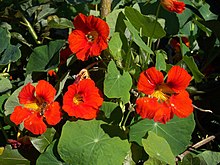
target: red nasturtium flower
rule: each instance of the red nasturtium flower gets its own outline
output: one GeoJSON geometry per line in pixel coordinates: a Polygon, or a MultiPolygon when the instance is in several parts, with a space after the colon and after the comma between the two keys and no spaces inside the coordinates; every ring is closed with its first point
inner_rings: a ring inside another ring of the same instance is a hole
{"type": "Polygon", "coordinates": [[[171,12],[175,12],[180,14],[181,13],[185,10],[185,3],[177,0],[161,0],[161,5],[167,10],[171,12]]]}
{"type": "Polygon", "coordinates": [[[139,91],[140,91],[147,95],[147,96],[136,99],[136,110],[139,115],[143,118],[147,118],[152,119],[157,122],[165,123],[171,119],[172,119],[174,114],[181,118],[187,117],[192,113],[193,109],[192,102],[186,89],[189,84],[191,77],[187,72],[187,71],[179,66],[173,66],[168,73],[168,77],[165,84],[163,74],[154,67],[152,67],[141,73],[140,76],[137,87],[139,91]]]}
{"type": "Polygon", "coordinates": [[[72,52],[75,53],[78,59],[83,61],[88,60],[89,56],[93,57],[96,56],[100,55],[102,50],[105,50],[108,46],[107,40],[109,35],[109,27],[107,23],[101,19],[94,16],[88,16],[88,17],[80,13],[79,15],[75,17],[73,24],[74,24],[75,28],[69,36],[68,38],[69,46],[72,52]]]}
{"type": "Polygon", "coordinates": [[[95,85],[94,81],[90,79],[84,79],[79,81],[76,83],[71,84],[73,85],[68,86],[68,91],[64,94],[63,101],[63,110],[67,112],[69,116],[74,116],[77,118],[87,119],[91,119],[96,118],[99,111],[99,107],[101,107],[103,100],[99,90],[95,85]]]}
{"type": "Polygon", "coordinates": [[[16,106],[13,112],[10,117],[10,120],[16,124],[16,125],[20,124],[24,121],[24,127],[28,130],[34,134],[39,135],[37,134],[42,134],[46,131],[47,127],[45,123],[44,122],[44,117],[48,125],[56,125],[61,119],[61,115],[60,106],[58,102],[54,102],[54,99],[56,92],[55,88],[45,80],[40,80],[36,86],[37,87],[35,87],[29,83],[22,88],[18,96],[20,105],[22,106],[16,106]]]}

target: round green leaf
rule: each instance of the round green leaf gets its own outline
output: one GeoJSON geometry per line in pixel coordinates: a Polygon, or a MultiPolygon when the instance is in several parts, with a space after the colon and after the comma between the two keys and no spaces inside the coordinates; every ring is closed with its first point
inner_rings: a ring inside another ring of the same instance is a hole
{"type": "Polygon", "coordinates": [[[10,43],[6,49],[0,56],[0,65],[6,65],[11,62],[16,62],[21,56],[21,52],[19,48],[20,46],[19,44],[15,46],[16,45],[11,45],[10,43]]]}
{"type": "Polygon", "coordinates": [[[72,21],[69,20],[65,18],[52,17],[52,19],[50,20],[48,20],[48,26],[51,28],[63,29],[70,28],[74,28],[72,21]]]}
{"type": "Polygon", "coordinates": [[[21,87],[20,87],[13,92],[11,96],[10,96],[6,102],[4,107],[5,111],[5,114],[6,116],[12,113],[13,112],[15,107],[20,105],[18,98],[19,93],[23,87],[22,85],[21,87]]]}
{"type": "Polygon", "coordinates": [[[1,83],[0,89],[0,93],[3,92],[4,92],[12,88],[12,85],[9,79],[2,77],[0,77],[0,85],[1,83]]]}
{"type": "Polygon", "coordinates": [[[30,73],[34,71],[47,71],[50,69],[52,69],[58,66],[59,62],[59,52],[62,47],[63,47],[64,43],[64,41],[62,40],[55,40],[57,41],[52,41],[47,45],[40,46],[35,48],[31,55],[27,64],[27,73],[30,73]]]}
{"type": "Polygon", "coordinates": [[[175,156],[173,154],[169,145],[165,139],[156,135],[154,132],[150,131],[149,130],[147,139],[142,139],[142,142],[145,150],[148,154],[150,157],[155,158],[164,162],[165,162],[170,165],[175,165],[175,156]]]}
{"type": "Polygon", "coordinates": [[[145,119],[131,126],[130,131],[130,141],[134,141],[138,143],[140,145],[142,145],[141,141],[148,131],[152,131],[158,135],[159,136],[165,138],[168,143],[169,144],[174,155],[178,155],[179,154],[185,150],[189,144],[191,139],[191,135],[194,129],[195,125],[193,115],[190,116],[182,119],[175,116],[173,119],[165,124],[154,122],[153,120],[145,119]]]}
{"type": "Polygon", "coordinates": [[[130,96],[129,92],[132,86],[132,79],[129,73],[127,72],[123,72],[123,74],[121,75],[114,62],[115,61],[110,61],[110,64],[109,62],[107,73],[105,77],[104,84],[104,93],[107,97],[112,98],[121,98],[124,103],[126,103],[129,101],[130,97],[130,96]]]}
{"type": "Polygon", "coordinates": [[[195,157],[198,157],[204,160],[207,165],[212,165],[216,164],[216,165],[220,163],[220,152],[216,152],[210,151],[206,150],[208,151],[205,151],[195,157]]]}
{"type": "Polygon", "coordinates": [[[7,29],[0,27],[0,54],[7,48],[10,43],[10,39],[11,37],[10,33],[7,29]]]}
{"type": "Polygon", "coordinates": [[[105,124],[101,121],[94,120],[88,121],[83,121],[79,120],[76,122],[67,122],[63,127],[60,139],[58,145],[58,152],[61,157],[65,162],[69,164],[94,165],[106,165],[108,164],[121,165],[127,154],[129,150],[129,144],[126,140],[122,140],[117,137],[110,138],[108,134],[105,133],[101,127],[102,124],[105,124]]]}
{"type": "Polygon", "coordinates": [[[17,149],[11,149],[13,148],[9,145],[6,145],[6,146],[2,155],[0,155],[0,164],[3,165],[16,165],[20,164],[25,165],[29,165],[30,163],[30,161],[25,158],[21,155],[17,149]]]}

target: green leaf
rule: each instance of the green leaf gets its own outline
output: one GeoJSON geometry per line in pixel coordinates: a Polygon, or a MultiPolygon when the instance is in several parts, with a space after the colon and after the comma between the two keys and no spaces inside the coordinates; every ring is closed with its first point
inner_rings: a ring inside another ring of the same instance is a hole
{"type": "Polygon", "coordinates": [[[110,29],[110,36],[112,36],[115,31],[116,24],[119,13],[123,11],[122,9],[116,9],[118,10],[113,10],[112,12],[108,14],[106,18],[106,22],[108,25],[110,29]]]}
{"type": "Polygon", "coordinates": [[[122,140],[117,137],[110,137],[105,133],[101,127],[102,124],[105,124],[101,121],[94,120],[88,121],[83,121],[79,120],[76,122],[71,122],[67,121],[63,127],[60,139],[58,145],[58,152],[61,157],[67,164],[96,165],[106,165],[110,164],[115,165],[121,165],[123,161],[129,150],[129,144],[126,140],[122,140]]]}
{"type": "Polygon", "coordinates": [[[30,164],[29,160],[28,160],[21,155],[17,149],[12,149],[10,145],[6,145],[5,149],[4,150],[2,155],[0,155],[0,164],[3,165],[28,165],[30,164]]]}
{"type": "Polygon", "coordinates": [[[155,158],[149,157],[149,159],[143,163],[145,164],[143,165],[166,165],[166,163],[159,160],[155,158]]]}
{"type": "Polygon", "coordinates": [[[200,154],[196,156],[200,158],[201,158],[205,161],[206,165],[213,165],[217,164],[216,165],[220,163],[220,152],[208,151],[208,150],[203,152],[200,154]]]}
{"type": "Polygon", "coordinates": [[[129,92],[132,86],[132,79],[129,73],[124,71],[123,70],[123,74],[121,75],[116,66],[114,62],[115,61],[110,61],[109,65],[108,63],[108,68],[104,81],[104,94],[109,98],[121,98],[124,103],[126,103],[130,100],[130,96],[129,92]]]}
{"type": "Polygon", "coordinates": [[[22,85],[21,87],[20,87],[13,92],[12,94],[7,100],[4,106],[5,112],[5,114],[6,116],[12,113],[13,112],[15,107],[20,105],[18,98],[18,96],[20,92],[23,87],[22,85]]]}
{"type": "Polygon", "coordinates": [[[7,48],[10,43],[10,39],[11,37],[10,33],[7,29],[0,27],[0,54],[7,48]]]}
{"type": "Polygon", "coordinates": [[[203,165],[201,164],[205,161],[203,160],[201,160],[201,159],[197,157],[193,157],[193,155],[189,153],[190,154],[188,154],[184,156],[182,161],[177,164],[184,165],[203,165]]]}
{"type": "Polygon", "coordinates": [[[62,165],[66,164],[64,163],[57,159],[59,158],[56,157],[56,153],[55,155],[54,150],[56,150],[56,148],[54,148],[58,145],[56,145],[56,141],[53,141],[48,147],[45,152],[40,155],[37,160],[36,165],[62,165]]]}
{"type": "Polygon", "coordinates": [[[120,37],[120,33],[116,32],[117,33],[114,33],[109,43],[109,49],[111,54],[114,59],[114,60],[119,61],[120,64],[122,60],[122,45],[123,45],[122,41],[120,37]]]}
{"type": "Polygon", "coordinates": [[[0,93],[4,92],[12,88],[12,84],[11,84],[10,80],[4,77],[0,77],[0,85],[1,83],[0,88],[0,93]]]}
{"type": "Polygon", "coordinates": [[[50,21],[49,19],[48,22],[48,27],[53,28],[59,29],[74,28],[72,21],[69,20],[65,18],[51,17],[50,21]]]}
{"type": "Polygon", "coordinates": [[[106,114],[104,115],[108,118],[110,118],[111,113],[119,106],[117,103],[111,102],[105,102],[105,100],[100,108],[100,110],[101,110],[106,114]]]}
{"type": "Polygon", "coordinates": [[[207,27],[200,22],[194,19],[193,21],[200,29],[206,33],[207,37],[210,37],[212,33],[212,30],[207,27]]]}
{"type": "Polygon", "coordinates": [[[157,136],[158,135],[151,131],[150,132],[149,130],[147,139],[142,139],[142,142],[145,150],[148,154],[150,157],[155,158],[162,161],[166,162],[166,163],[171,165],[175,165],[175,156],[173,154],[169,145],[165,139],[161,137],[157,136]]]}
{"type": "Polygon", "coordinates": [[[55,40],[57,41],[52,41],[47,45],[40,46],[35,48],[31,55],[27,64],[27,73],[30,73],[34,71],[44,71],[44,72],[57,67],[59,63],[59,52],[62,47],[63,46],[65,41],[61,40],[55,40]]]}
{"type": "Polygon", "coordinates": [[[140,12],[135,9],[131,7],[126,7],[125,10],[125,15],[133,26],[139,31],[142,31],[142,35],[147,37],[151,37],[156,39],[164,37],[166,34],[163,28],[160,24],[160,23],[156,21],[154,17],[150,16],[145,16],[140,13],[140,12]]]}
{"type": "Polygon", "coordinates": [[[55,101],[57,97],[61,94],[63,89],[65,85],[65,83],[69,77],[70,71],[67,72],[67,73],[63,75],[63,76],[60,80],[56,85],[57,93],[54,99],[55,101]]]}
{"type": "Polygon", "coordinates": [[[196,82],[201,82],[204,77],[204,76],[199,70],[193,58],[194,57],[183,56],[183,60],[189,68],[191,71],[193,75],[196,82]]]}
{"type": "Polygon", "coordinates": [[[145,43],[141,38],[138,33],[138,32],[130,22],[125,20],[126,21],[124,21],[127,27],[133,36],[133,39],[136,44],[145,51],[150,54],[153,54],[153,52],[150,47],[145,44],[145,43]]]}
{"type": "Polygon", "coordinates": [[[54,128],[47,128],[47,131],[43,134],[41,136],[35,137],[30,137],[30,140],[34,147],[41,153],[43,153],[45,151],[46,147],[52,143],[54,135],[56,131],[54,128]]]}
{"type": "Polygon", "coordinates": [[[11,62],[15,62],[21,57],[21,53],[19,48],[20,46],[19,44],[15,46],[16,45],[11,45],[10,43],[6,49],[0,56],[0,65],[6,65],[11,62]]]}
{"type": "Polygon", "coordinates": [[[161,50],[158,50],[155,52],[156,56],[156,65],[155,65],[157,70],[161,70],[166,71],[166,61],[165,60],[167,59],[167,55],[165,51],[161,50]]]}
{"type": "Polygon", "coordinates": [[[141,144],[142,137],[144,137],[148,131],[152,131],[158,135],[159,136],[165,138],[168,143],[169,144],[174,155],[178,155],[179,154],[185,150],[189,144],[191,139],[191,135],[194,129],[195,125],[194,118],[193,120],[193,115],[190,116],[182,119],[175,116],[174,118],[165,124],[154,122],[153,120],[145,119],[135,124],[130,127],[130,141],[134,141],[141,145],[142,143],[141,144]]]}
{"type": "Polygon", "coordinates": [[[205,20],[205,21],[212,20],[217,20],[218,17],[219,16],[213,13],[208,9],[210,9],[210,5],[206,3],[204,3],[199,9],[200,14],[202,15],[205,20]]]}

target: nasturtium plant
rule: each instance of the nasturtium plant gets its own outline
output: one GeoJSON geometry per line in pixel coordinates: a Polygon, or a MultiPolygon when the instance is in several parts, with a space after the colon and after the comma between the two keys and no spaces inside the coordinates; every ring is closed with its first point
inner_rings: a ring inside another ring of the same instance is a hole
{"type": "Polygon", "coordinates": [[[122,165],[154,165],[220,164],[219,156],[220,152],[219,138],[220,118],[219,111],[220,103],[219,94],[220,74],[219,61],[220,43],[219,2],[208,0],[139,0],[135,1],[129,0],[124,1],[114,0],[66,0],[10,1],[2,0],[0,7],[0,133],[0,164],[4,165],[15,164],[32,164],[41,165],[45,164],[70,165],[103,165],[107,164],[122,165]]]}

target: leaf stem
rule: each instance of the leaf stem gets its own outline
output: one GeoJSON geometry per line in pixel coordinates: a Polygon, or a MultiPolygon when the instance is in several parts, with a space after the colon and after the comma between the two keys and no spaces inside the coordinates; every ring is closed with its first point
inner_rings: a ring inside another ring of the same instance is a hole
{"type": "Polygon", "coordinates": [[[24,22],[25,23],[21,23],[27,27],[30,33],[37,44],[42,44],[42,42],[38,40],[38,37],[35,31],[30,23],[25,17],[22,12],[19,11],[19,13],[21,17],[24,22]]]}

